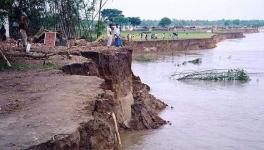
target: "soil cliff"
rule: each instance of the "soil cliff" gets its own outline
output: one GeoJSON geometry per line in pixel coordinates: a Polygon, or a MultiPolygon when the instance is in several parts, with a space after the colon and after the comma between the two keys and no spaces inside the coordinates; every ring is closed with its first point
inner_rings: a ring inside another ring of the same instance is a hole
{"type": "Polygon", "coordinates": [[[200,39],[193,39],[173,40],[162,40],[142,41],[134,41],[129,43],[128,45],[132,47],[135,53],[148,52],[152,52],[159,51],[157,52],[170,51],[180,51],[191,50],[210,49],[215,48],[218,42],[219,42],[226,39],[232,39],[243,38],[244,36],[242,32],[237,32],[233,33],[222,33],[215,35],[210,38],[200,39]]]}
{"type": "MultiPolygon", "coordinates": [[[[135,77],[131,69],[132,59],[132,50],[127,48],[124,48],[113,51],[107,50],[85,51],[80,53],[82,56],[87,58],[92,61],[91,66],[86,68],[86,72],[92,72],[90,74],[96,73],[96,75],[105,80],[104,89],[112,91],[114,93],[113,98],[111,103],[112,105],[110,109],[116,114],[118,123],[122,127],[130,129],[146,129],[157,128],[162,125],[166,123],[164,120],[158,117],[157,113],[165,108],[166,104],[157,99],[149,93],[150,89],[148,86],[142,83],[139,77],[135,77]]],[[[71,64],[63,67],[62,71],[72,74],[79,74],[79,71],[75,70],[83,70],[83,67],[78,66],[83,66],[87,63],[83,64],[71,64]]]]}
{"type": "MultiPolygon", "coordinates": [[[[112,150],[121,148],[121,141],[119,135],[119,129],[130,130],[137,130],[157,128],[167,123],[157,115],[158,113],[166,107],[166,104],[157,99],[149,93],[150,89],[147,85],[143,84],[139,78],[134,76],[131,69],[132,57],[132,51],[128,48],[113,49],[97,47],[95,50],[87,50],[77,51],[73,57],[81,57],[81,61],[72,63],[69,61],[58,70],[50,70],[4,71],[0,73],[0,134],[0,149],[10,149],[59,150],[72,149],[70,150],[89,149],[103,150],[108,149],[112,150]]],[[[58,61],[60,56],[56,56],[58,61]]]]}

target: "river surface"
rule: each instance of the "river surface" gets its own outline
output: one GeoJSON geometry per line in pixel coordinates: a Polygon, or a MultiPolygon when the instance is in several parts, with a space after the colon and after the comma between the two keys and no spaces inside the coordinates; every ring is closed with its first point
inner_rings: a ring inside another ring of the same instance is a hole
{"type": "Polygon", "coordinates": [[[143,131],[122,135],[123,145],[125,149],[134,150],[227,150],[264,150],[264,53],[264,33],[257,34],[247,34],[245,39],[226,40],[218,44],[218,48],[207,50],[191,51],[171,56],[163,56],[158,61],[146,63],[133,62],[133,70],[135,74],[141,77],[142,81],[151,87],[151,93],[165,102],[174,109],[168,108],[160,114],[162,118],[171,122],[171,125],[167,125],[157,130],[143,131]],[[213,69],[231,69],[236,68],[244,69],[249,73],[251,80],[246,83],[237,82],[191,81],[179,81],[171,79],[169,76],[176,72],[189,71],[197,71],[213,69]],[[202,58],[202,64],[198,65],[189,64],[179,67],[176,65],[186,61],[195,59],[202,58]]]}

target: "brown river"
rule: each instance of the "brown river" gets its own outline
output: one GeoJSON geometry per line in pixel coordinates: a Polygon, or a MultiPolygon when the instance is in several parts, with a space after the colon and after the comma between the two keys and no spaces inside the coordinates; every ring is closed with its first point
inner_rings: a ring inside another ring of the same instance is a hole
{"type": "Polygon", "coordinates": [[[189,51],[172,55],[163,56],[155,62],[133,62],[133,70],[135,74],[141,77],[142,81],[151,87],[151,93],[169,105],[175,107],[172,109],[169,107],[159,115],[163,118],[171,122],[171,125],[166,125],[160,129],[147,131],[133,132],[122,135],[122,140],[124,149],[133,150],[264,150],[264,33],[259,33],[255,34],[247,34],[245,39],[226,40],[218,44],[217,49],[189,51]],[[231,69],[235,68],[245,69],[249,74],[251,80],[245,83],[239,82],[217,81],[179,81],[169,78],[174,73],[185,71],[195,71],[215,69],[231,69]],[[188,64],[184,66],[176,66],[180,63],[202,57],[202,62],[200,65],[188,64]]]}

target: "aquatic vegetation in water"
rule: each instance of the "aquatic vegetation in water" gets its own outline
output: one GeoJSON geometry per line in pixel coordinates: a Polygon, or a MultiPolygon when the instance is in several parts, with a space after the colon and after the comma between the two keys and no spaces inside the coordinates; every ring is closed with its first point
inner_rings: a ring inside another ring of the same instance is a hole
{"type": "Polygon", "coordinates": [[[202,63],[202,59],[200,58],[198,58],[193,60],[187,61],[185,61],[181,64],[183,65],[187,65],[185,64],[190,63],[196,65],[200,65],[202,63]]]}
{"type": "Polygon", "coordinates": [[[200,58],[195,59],[190,61],[188,61],[188,63],[197,64],[201,64],[202,63],[202,59],[200,58]]]}
{"type": "Polygon", "coordinates": [[[172,78],[179,80],[203,80],[220,81],[246,81],[250,80],[250,78],[246,71],[242,69],[230,69],[226,70],[210,70],[202,71],[196,72],[198,71],[192,72],[182,73],[174,74],[173,73],[172,78]]]}

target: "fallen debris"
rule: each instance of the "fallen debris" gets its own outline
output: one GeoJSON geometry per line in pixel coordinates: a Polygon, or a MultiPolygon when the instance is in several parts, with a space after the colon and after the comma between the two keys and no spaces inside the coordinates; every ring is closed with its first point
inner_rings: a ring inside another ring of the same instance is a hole
{"type": "Polygon", "coordinates": [[[183,73],[176,74],[172,75],[172,78],[179,80],[204,80],[221,81],[236,81],[234,80],[241,81],[246,81],[250,80],[250,78],[246,71],[242,69],[230,69],[226,70],[211,70],[199,71],[183,73]]]}

